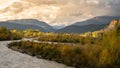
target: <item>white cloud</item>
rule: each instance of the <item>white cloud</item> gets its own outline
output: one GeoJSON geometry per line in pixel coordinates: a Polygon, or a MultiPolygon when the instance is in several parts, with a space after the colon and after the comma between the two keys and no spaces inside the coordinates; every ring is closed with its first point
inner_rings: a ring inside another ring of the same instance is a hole
{"type": "Polygon", "coordinates": [[[90,3],[95,4],[99,4],[99,1],[97,0],[89,0],[85,1],[89,4],[92,4],[90,3]]]}

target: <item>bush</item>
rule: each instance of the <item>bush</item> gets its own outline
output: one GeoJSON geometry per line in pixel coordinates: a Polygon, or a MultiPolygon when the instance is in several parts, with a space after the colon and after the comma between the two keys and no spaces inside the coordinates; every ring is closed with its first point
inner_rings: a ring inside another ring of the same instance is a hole
{"type": "Polygon", "coordinates": [[[23,38],[21,37],[23,36],[20,36],[11,32],[11,31],[4,27],[0,27],[0,40],[15,40],[23,38]]]}

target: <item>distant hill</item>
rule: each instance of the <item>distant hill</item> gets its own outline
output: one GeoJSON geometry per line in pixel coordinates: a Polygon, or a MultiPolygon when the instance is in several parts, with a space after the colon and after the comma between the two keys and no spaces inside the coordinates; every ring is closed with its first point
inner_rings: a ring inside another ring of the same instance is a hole
{"type": "Polygon", "coordinates": [[[116,19],[120,19],[120,16],[98,16],[93,18],[92,18],[85,21],[80,22],[76,22],[76,23],[72,25],[79,25],[79,26],[92,24],[100,25],[101,24],[109,24],[112,20],[116,19]]]}
{"type": "Polygon", "coordinates": [[[9,29],[17,29],[21,30],[30,29],[38,29],[43,32],[49,32],[47,30],[41,27],[34,25],[28,25],[24,24],[26,25],[22,24],[19,24],[7,22],[0,22],[0,27],[7,27],[9,29]]]}
{"type": "Polygon", "coordinates": [[[34,19],[20,19],[18,20],[8,20],[7,22],[19,24],[25,25],[36,26],[33,28],[38,27],[40,27],[46,30],[46,31],[53,32],[55,29],[51,26],[46,23],[45,22],[34,19]]]}
{"type": "Polygon", "coordinates": [[[97,25],[95,24],[92,24],[88,25],[81,26],[77,25],[72,25],[64,28],[57,31],[55,32],[60,33],[83,33],[87,32],[91,31],[89,32],[96,31],[102,29],[108,25],[106,24],[97,25]]]}
{"type": "Polygon", "coordinates": [[[61,27],[63,26],[54,26],[54,29],[53,27],[42,21],[41,21],[34,19],[24,19],[14,20],[10,20],[2,22],[0,22],[0,26],[2,26],[6,27],[10,29],[17,29],[21,30],[28,29],[38,29],[43,32],[49,32],[64,33],[83,33],[91,31],[95,31],[100,30],[106,27],[112,20],[116,19],[120,19],[120,16],[97,16],[99,17],[95,17],[85,21],[80,22],[76,22],[76,23],[69,26],[63,27],[65,26],[61,27]],[[59,28],[58,27],[62,29],[55,29],[55,28],[59,28]]]}
{"type": "Polygon", "coordinates": [[[76,22],[76,23],[66,27],[58,30],[55,32],[60,33],[62,32],[63,33],[83,33],[91,31],[96,31],[102,29],[108,25],[112,20],[116,19],[120,19],[120,16],[115,17],[117,16],[97,16],[99,17],[95,17],[91,19],[84,21],[80,22],[76,22]]]}
{"type": "Polygon", "coordinates": [[[61,29],[65,27],[66,26],[62,25],[60,26],[53,26],[53,28],[57,29],[61,29]]]}

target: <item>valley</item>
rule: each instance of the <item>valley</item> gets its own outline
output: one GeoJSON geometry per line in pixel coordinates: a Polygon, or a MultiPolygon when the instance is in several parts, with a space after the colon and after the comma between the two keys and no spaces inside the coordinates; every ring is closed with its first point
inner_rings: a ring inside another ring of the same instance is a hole
{"type": "Polygon", "coordinates": [[[118,19],[114,19],[116,20],[112,20],[109,25],[97,31],[97,30],[91,32],[91,31],[80,34],[76,33],[63,33],[45,32],[40,31],[37,29],[31,29],[21,30],[15,29],[11,30],[4,27],[0,27],[0,44],[1,50],[0,48],[1,54],[0,52],[1,58],[1,64],[0,66],[3,67],[10,68],[8,67],[30,68],[38,68],[43,67],[41,68],[46,68],[49,66],[45,66],[46,64],[50,66],[48,67],[54,68],[52,67],[59,68],[69,68],[69,66],[72,67],[79,68],[83,67],[84,68],[90,68],[94,67],[96,68],[100,68],[113,67],[111,68],[117,67],[119,68],[119,53],[120,55],[119,46],[120,46],[118,42],[120,41],[120,20],[118,19]],[[10,41],[5,41],[7,40],[12,40],[10,41]],[[108,56],[112,56],[110,57],[108,59],[108,56]],[[11,57],[8,56],[12,55],[11,56],[11,57]],[[113,58],[117,57],[116,58],[116,59],[113,58]],[[14,59],[14,61],[11,60],[14,59]],[[6,57],[7,59],[4,58],[6,57]],[[21,67],[19,66],[22,65],[21,67]]]}
{"type": "Polygon", "coordinates": [[[120,68],[120,0],[0,0],[0,68],[120,68]]]}

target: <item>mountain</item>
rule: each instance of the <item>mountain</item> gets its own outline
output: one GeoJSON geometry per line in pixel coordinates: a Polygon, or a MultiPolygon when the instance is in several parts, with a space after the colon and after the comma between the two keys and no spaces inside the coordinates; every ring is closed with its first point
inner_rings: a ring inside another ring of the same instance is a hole
{"type": "Polygon", "coordinates": [[[108,26],[108,27],[105,28],[104,31],[109,31],[113,30],[116,26],[120,25],[120,19],[114,19],[116,20],[112,20],[108,26]]]}
{"type": "Polygon", "coordinates": [[[16,29],[20,30],[31,29],[38,29],[43,32],[49,32],[47,30],[41,27],[33,25],[20,24],[13,23],[7,22],[0,22],[0,27],[5,27],[9,29],[16,29]]]}
{"type": "Polygon", "coordinates": [[[62,29],[60,29],[57,31],[55,32],[62,33],[84,33],[90,31],[90,32],[95,31],[102,29],[106,26],[108,25],[106,24],[97,25],[95,24],[91,24],[82,26],[77,25],[73,25],[66,27],[62,29]]]}
{"type": "Polygon", "coordinates": [[[76,23],[72,25],[79,25],[79,26],[92,24],[98,24],[96,25],[103,24],[109,24],[112,20],[117,19],[119,19],[120,17],[120,16],[98,16],[93,18],[92,18],[85,21],[80,22],[76,22],[76,23]]]}
{"type": "Polygon", "coordinates": [[[83,33],[91,31],[96,31],[102,29],[108,25],[113,19],[120,19],[120,16],[97,16],[99,17],[95,17],[91,19],[84,21],[80,22],[76,22],[76,23],[66,27],[58,30],[55,32],[60,33],[62,33],[60,32],[65,33],[83,33]]]}
{"type": "Polygon", "coordinates": [[[66,26],[62,25],[60,26],[53,26],[53,28],[57,29],[61,29],[65,27],[66,26]]]}
{"type": "Polygon", "coordinates": [[[55,29],[51,26],[46,23],[45,22],[34,19],[21,19],[17,20],[9,20],[6,22],[13,23],[14,23],[22,25],[29,25],[39,27],[44,29],[49,32],[53,32],[55,29]]]}

